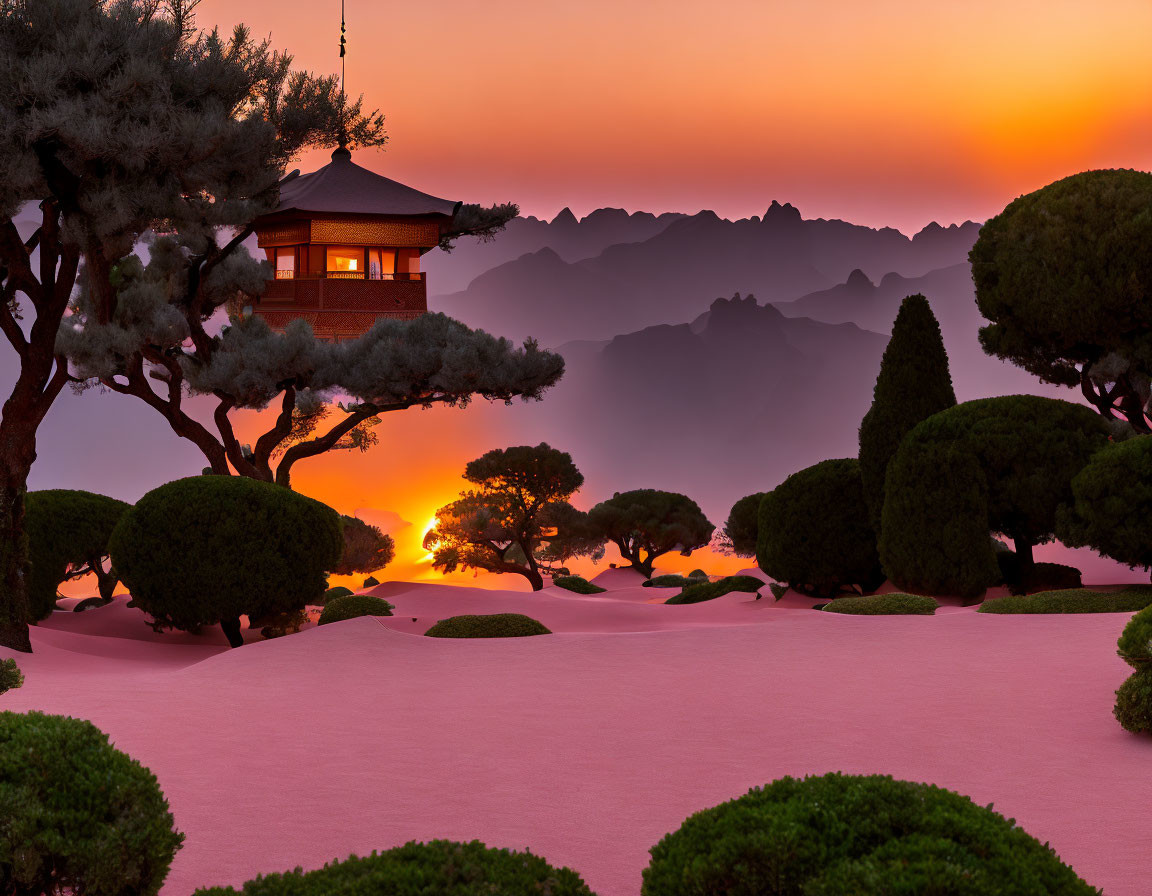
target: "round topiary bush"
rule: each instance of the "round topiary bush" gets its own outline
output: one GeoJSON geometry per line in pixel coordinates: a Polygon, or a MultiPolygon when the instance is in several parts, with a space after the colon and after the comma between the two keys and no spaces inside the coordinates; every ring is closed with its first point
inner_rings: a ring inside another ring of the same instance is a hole
{"type": "Polygon", "coordinates": [[[318,621],[320,625],[366,616],[391,616],[394,606],[385,600],[369,595],[350,594],[333,598],[326,603],[318,621]]]}
{"type": "Polygon", "coordinates": [[[849,458],[824,461],[793,474],[763,498],[760,507],[757,558],[759,567],[770,576],[803,593],[830,597],[852,585],[858,585],[867,591],[879,586],[884,579],[863,493],[858,460],[849,458]]]}
{"type": "Polygon", "coordinates": [[[713,582],[704,579],[687,586],[678,594],[671,597],[665,601],[665,605],[679,605],[699,603],[711,600],[732,592],[756,593],[766,584],[761,580],[751,576],[728,576],[713,582]]]}
{"type": "Polygon", "coordinates": [[[23,685],[24,679],[23,675],[14,659],[0,659],[0,694],[10,690],[17,689],[23,685]]]}
{"type": "Polygon", "coordinates": [[[381,583],[373,576],[369,576],[363,581],[362,588],[366,589],[377,586],[381,583]]]}
{"type": "Polygon", "coordinates": [[[107,496],[74,490],[45,490],[27,493],[25,507],[25,531],[28,537],[29,570],[27,584],[30,613],[33,620],[46,619],[54,610],[58,586],[69,577],[70,570],[85,567],[96,573],[101,597],[110,601],[117,581],[116,572],[103,570],[102,561],[109,553],[108,544],[113,530],[130,505],[107,496]]]}
{"type": "Polygon", "coordinates": [[[232,646],[242,646],[239,617],[265,618],[301,610],[325,590],[327,571],[340,560],[343,545],[339,517],[331,508],[280,486],[241,477],[205,476],[177,480],[151,491],[123,516],[113,533],[109,545],[114,567],[132,594],[134,603],[154,618],[156,627],[197,632],[201,626],[220,623],[232,646]]]}
{"type": "Polygon", "coordinates": [[[823,607],[823,612],[828,612],[855,615],[934,615],[938,605],[935,599],[929,596],[900,593],[888,593],[890,594],[837,598],[823,607]]]}
{"type": "Polygon", "coordinates": [[[229,886],[198,889],[192,896],[300,896],[327,896],[352,893],[395,896],[491,896],[595,896],[577,872],[565,867],[555,868],[542,858],[526,852],[489,848],[479,841],[465,843],[438,840],[427,843],[412,842],[387,851],[330,863],[319,869],[305,872],[300,869],[258,877],[245,883],[240,891],[229,886]]]}
{"type": "Polygon", "coordinates": [[[557,587],[576,593],[587,595],[601,593],[603,593],[607,590],[598,586],[577,575],[557,576],[552,579],[552,584],[557,587]]]}
{"type": "Polygon", "coordinates": [[[670,588],[684,588],[693,585],[702,584],[708,581],[706,577],[688,577],[677,574],[667,574],[656,576],[641,583],[643,587],[670,588]]]}
{"type": "Polygon", "coordinates": [[[107,736],[88,721],[34,712],[25,713],[2,712],[0,722],[0,891],[13,896],[72,893],[88,896],[150,896],[159,892],[174,856],[183,841],[154,775],[137,761],[111,746],[107,736]]]}
{"type": "Polygon", "coordinates": [[[505,613],[482,615],[458,615],[439,621],[424,634],[429,637],[452,638],[488,638],[521,637],[550,634],[552,632],[539,622],[523,614],[505,613]]]}
{"type": "Polygon", "coordinates": [[[1117,690],[1114,715],[1124,729],[1133,733],[1152,733],[1152,668],[1143,668],[1133,673],[1117,690]]]}
{"type": "Polygon", "coordinates": [[[1148,607],[1136,613],[1125,626],[1118,641],[1118,654],[1135,668],[1139,669],[1152,664],[1152,607],[1148,607]]]}
{"type": "Polygon", "coordinates": [[[336,586],[326,590],[316,603],[316,605],[325,606],[331,601],[337,598],[349,596],[355,593],[352,590],[344,586],[336,586]]]}
{"type": "Polygon", "coordinates": [[[1089,886],[1049,848],[1024,832],[1011,820],[956,793],[931,785],[895,780],[885,775],[855,776],[836,773],[799,780],[787,777],[713,808],[696,813],[651,849],[651,862],[643,873],[642,896],[844,896],[918,896],[928,893],[952,896],[983,896],[991,893],[1042,896],[1099,896],[1099,891],[1089,886]]]}

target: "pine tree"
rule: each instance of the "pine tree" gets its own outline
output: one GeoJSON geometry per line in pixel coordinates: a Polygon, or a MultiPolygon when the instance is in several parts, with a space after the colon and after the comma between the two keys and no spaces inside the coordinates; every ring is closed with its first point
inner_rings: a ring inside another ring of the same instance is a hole
{"type": "Polygon", "coordinates": [[[859,458],[865,498],[874,532],[880,537],[885,478],[888,467],[905,435],[924,419],[957,404],[939,325],[926,298],[919,293],[904,298],[895,321],[891,337],[883,356],[871,407],[863,419],[859,432],[859,458]]]}

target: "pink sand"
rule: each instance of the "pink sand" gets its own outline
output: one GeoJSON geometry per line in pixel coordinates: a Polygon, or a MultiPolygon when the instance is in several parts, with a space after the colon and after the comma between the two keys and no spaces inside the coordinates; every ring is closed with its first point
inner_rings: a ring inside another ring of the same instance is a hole
{"type": "Polygon", "coordinates": [[[0,697],[0,709],[42,709],[91,719],[157,775],[187,842],[174,863],[164,894],[184,896],[197,886],[239,883],[255,875],[429,838],[482,839],[490,845],[525,848],[578,870],[600,896],[636,896],[649,847],[688,815],[788,773],[881,772],[956,789],[1015,818],[1109,896],[1146,896],[1152,739],[1126,734],[1111,716],[1113,693],[1127,674],[1114,643],[1129,615],[993,616],[953,607],[934,617],[858,617],[813,613],[805,598],[733,595],[705,604],[669,607],[646,602],[660,596],[622,573],[606,579],[616,590],[589,598],[550,588],[540,595],[390,582],[374,590],[397,605],[395,618],[351,620],[231,651],[217,646],[218,630],[200,638],[155,634],[122,601],[80,614],[58,613],[32,632],[36,654],[18,657],[28,683],[0,697]],[[427,639],[414,634],[441,617],[461,612],[529,612],[558,633],[547,637],[477,641],[427,639]]]}

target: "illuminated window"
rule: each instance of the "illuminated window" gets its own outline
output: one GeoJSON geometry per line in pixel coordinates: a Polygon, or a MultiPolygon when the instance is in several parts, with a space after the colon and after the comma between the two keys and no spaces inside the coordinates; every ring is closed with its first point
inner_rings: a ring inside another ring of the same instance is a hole
{"type": "Polygon", "coordinates": [[[329,277],[346,278],[364,278],[364,249],[355,247],[327,247],[327,271],[329,277]]]}
{"type": "Polygon", "coordinates": [[[383,279],[393,279],[396,268],[396,250],[369,249],[369,260],[368,279],[378,280],[383,279]]]}
{"type": "Polygon", "coordinates": [[[295,274],[295,248],[281,248],[276,250],[276,279],[293,279],[295,274]]]}

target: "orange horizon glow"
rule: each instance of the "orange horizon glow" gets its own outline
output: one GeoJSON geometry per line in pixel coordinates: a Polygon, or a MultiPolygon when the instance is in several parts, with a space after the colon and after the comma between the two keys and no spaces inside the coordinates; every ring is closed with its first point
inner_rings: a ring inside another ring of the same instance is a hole
{"type": "MultiPolygon", "coordinates": [[[[447,0],[434,7],[346,0],[348,92],[386,115],[390,141],[384,151],[358,153],[358,162],[434,195],[485,203],[516,201],[525,213],[550,218],[567,205],[579,216],[603,205],[658,212],[710,209],[727,218],[761,214],[773,199],[792,202],[807,218],[832,217],[914,232],[930,221],[984,220],[1016,197],[1076,171],[1105,167],[1152,168],[1152,69],[1145,64],[1152,6],[1141,0],[1117,0],[1098,12],[1079,0],[922,4],[908,0],[879,0],[875,3],[730,0],[719,4],[690,0],[540,4],[517,0],[478,4],[447,0]]],[[[298,68],[338,74],[339,0],[204,0],[198,10],[198,25],[228,30],[239,21],[294,55],[298,68]]],[[[326,162],[323,152],[301,158],[303,171],[326,162]]]]}

